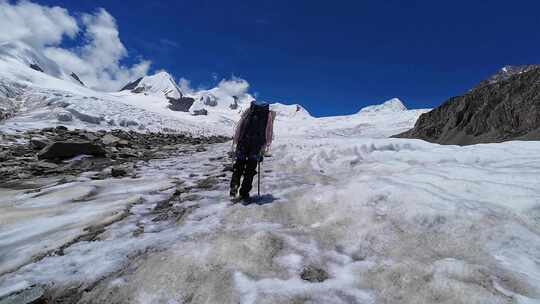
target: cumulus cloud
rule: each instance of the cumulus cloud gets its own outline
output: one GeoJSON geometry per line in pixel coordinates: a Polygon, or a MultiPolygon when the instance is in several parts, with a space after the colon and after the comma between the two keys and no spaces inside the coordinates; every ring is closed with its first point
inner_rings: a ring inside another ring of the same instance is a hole
{"type": "Polygon", "coordinates": [[[114,17],[108,13],[105,9],[100,9],[94,14],[82,14],[82,20],[85,30],[84,34],[87,44],[80,48],[73,50],[66,50],[58,47],[45,49],[45,54],[62,65],[68,66],[88,84],[92,87],[108,91],[116,90],[130,81],[143,76],[147,73],[150,66],[150,61],[143,60],[129,67],[120,64],[120,60],[128,56],[128,52],[119,37],[119,31],[114,17]]]}
{"type": "Polygon", "coordinates": [[[249,83],[245,80],[240,78],[234,77],[232,79],[228,80],[225,79],[221,80],[218,86],[219,89],[224,92],[231,96],[240,96],[246,94],[249,88],[249,83]]]}
{"type": "Polygon", "coordinates": [[[0,41],[22,41],[35,47],[42,47],[45,45],[52,45],[59,44],[65,35],[73,39],[80,30],[75,18],[71,16],[67,10],[59,7],[49,7],[43,6],[26,1],[22,1],[13,5],[5,0],[0,0],[0,37],[0,41]]]}
{"type": "Polygon", "coordinates": [[[0,31],[0,41],[21,41],[31,45],[39,52],[43,52],[46,56],[58,63],[69,75],[73,71],[90,87],[107,91],[117,90],[130,81],[147,74],[151,61],[141,60],[130,66],[121,65],[121,60],[127,57],[128,53],[120,38],[116,20],[104,9],[99,9],[93,14],[84,13],[79,20],[70,15],[68,11],[59,7],[48,7],[25,1],[12,4],[7,1],[0,0],[0,26],[10,31],[0,31]],[[84,45],[71,49],[67,49],[60,47],[64,37],[75,38],[78,34],[82,34],[84,39],[84,45]]]}
{"type": "Polygon", "coordinates": [[[192,87],[191,89],[191,81],[185,78],[180,78],[179,83],[180,90],[185,94],[191,94],[195,93],[195,91],[192,87]]]}

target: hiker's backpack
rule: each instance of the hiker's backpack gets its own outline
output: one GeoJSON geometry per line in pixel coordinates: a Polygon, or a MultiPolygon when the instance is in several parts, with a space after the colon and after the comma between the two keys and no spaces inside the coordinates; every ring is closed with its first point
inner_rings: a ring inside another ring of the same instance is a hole
{"type": "Polygon", "coordinates": [[[268,122],[269,112],[269,105],[265,103],[260,103],[252,102],[249,112],[248,117],[247,115],[241,138],[239,140],[239,145],[248,148],[252,151],[260,151],[267,141],[266,136],[266,130],[268,122]]]}

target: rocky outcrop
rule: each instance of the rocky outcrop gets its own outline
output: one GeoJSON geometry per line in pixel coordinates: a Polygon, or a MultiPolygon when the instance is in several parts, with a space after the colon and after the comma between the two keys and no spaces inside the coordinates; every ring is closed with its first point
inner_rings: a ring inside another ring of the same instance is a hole
{"type": "Polygon", "coordinates": [[[44,73],[44,70],[38,65],[34,63],[35,64],[30,64],[30,68],[31,68],[36,71],[44,73]]]}
{"type": "Polygon", "coordinates": [[[142,77],[134,81],[129,83],[122,88],[121,91],[128,90],[134,90],[136,88],[143,78],[142,77]]]}
{"type": "Polygon", "coordinates": [[[487,79],[480,82],[475,88],[479,88],[487,85],[497,83],[501,81],[508,80],[510,77],[531,71],[540,68],[540,65],[522,65],[518,66],[506,66],[502,68],[496,73],[487,79]]]}
{"type": "Polygon", "coordinates": [[[81,85],[84,86],[85,86],[85,85],[80,78],[79,78],[77,74],[73,73],[72,72],[70,76],[81,85]]]}
{"type": "Polygon", "coordinates": [[[492,83],[487,82],[476,87],[462,96],[451,98],[435,109],[420,116],[413,129],[395,136],[402,138],[417,138],[436,143],[464,145],[483,143],[499,142],[511,140],[540,140],[540,68],[534,68],[527,71],[517,73],[507,78],[503,77],[494,77],[492,83]]]}
{"type": "Polygon", "coordinates": [[[169,104],[169,108],[173,111],[189,112],[189,111],[191,107],[195,101],[196,100],[190,97],[182,97],[177,99],[173,98],[168,98],[169,104]]]}
{"type": "Polygon", "coordinates": [[[55,142],[42,149],[38,154],[38,159],[65,159],[74,157],[80,155],[84,155],[103,156],[107,153],[102,147],[98,145],[88,141],[63,141],[59,142],[55,142]]]}

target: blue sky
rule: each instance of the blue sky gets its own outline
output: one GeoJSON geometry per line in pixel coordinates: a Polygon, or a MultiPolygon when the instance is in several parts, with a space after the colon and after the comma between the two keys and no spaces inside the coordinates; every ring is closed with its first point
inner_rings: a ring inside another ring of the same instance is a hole
{"type": "Polygon", "coordinates": [[[395,1],[389,0],[367,1],[201,1],[127,1],[79,0],[75,1],[38,1],[36,3],[63,6],[72,13],[92,12],[101,6],[115,17],[120,31],[120,37],[130,54],[128,61],[143,58],[151,60],[153,69],[163,68],[178,78],[183,77],[190,79],[193,87],[214,85],[216,79],[227,78],[233,75],[249,80],[252,93],[257,93],[260,99],[303,104],[313,115],[322,116],[354,113],[366,105],[378,103],[393,97],[400,97],[409,108],[434,107],[451,96],[459,95],[506,64],[540,63],[540,1],[395,1]]]}

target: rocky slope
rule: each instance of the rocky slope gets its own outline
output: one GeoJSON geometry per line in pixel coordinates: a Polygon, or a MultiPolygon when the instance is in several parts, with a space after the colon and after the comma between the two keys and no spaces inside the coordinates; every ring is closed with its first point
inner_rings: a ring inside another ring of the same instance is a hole
{"type": "MultiPolygon", "coordinates": [[[[433,110],[420,116],[413,129],[397,135],[394,137],[409,138],[417,138],[436,143],[464,145],[481,143],[500,142],[511,140],[540,140],[540,68],[530,66],[525,69],[513,69],[513,75],[506,74],[493,77],[461,96],[451,98],[433,110]]],[[[505,70],[510,72],[510,67],[505,70]]]]}

